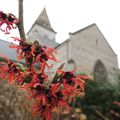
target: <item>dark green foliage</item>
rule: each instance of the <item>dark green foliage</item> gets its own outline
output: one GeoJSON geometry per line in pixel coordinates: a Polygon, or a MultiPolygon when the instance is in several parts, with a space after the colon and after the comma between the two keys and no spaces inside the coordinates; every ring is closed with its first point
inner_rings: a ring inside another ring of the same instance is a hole
{"type": "MultiPolygon", "coordinates": [[[[109,120],[114,120],[114,119],[110,117],[111,116],[110,113],[111,110],[115,110],[116,112],[120,113],[120,107],[119,107],[116,105],[112,104],[113,101],[120,101],[120,84],[117,85],[119,86],[113,86],[106,81],[98,82],[100,81],[88,81],[86,82],[85,91],[85,95],[84,97],[80,97],[76,99],[75,105],[76,107],[80,107],[87,116],[88,120],[98,120],[98,118],[102,118],[98,113],[98,112],[102,114],[105,118],[109,118],[109,120]]],[[[116,118],[115,120],[118,120],[116,118]]],[[[102,120],[104,119],[99,119],[102,120]]]]}

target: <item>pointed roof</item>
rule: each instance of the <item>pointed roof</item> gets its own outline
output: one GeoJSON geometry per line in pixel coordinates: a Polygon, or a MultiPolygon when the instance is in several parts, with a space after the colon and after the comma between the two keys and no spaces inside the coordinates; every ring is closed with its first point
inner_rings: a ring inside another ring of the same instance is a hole
{"type": "Polygon", "coordinates": [[[37,24],[53,32],[55,32],[51,26],[47,13],[45,8],[44,8],[40,15],[38,17],[35,23],[36,24],[37,24]]]}
{"type": "MultiPolygon", "coordinates": [[[[105,41],[114,54],[117,56],[117,55],[108,42],[101,31],[96,24],[97,23],[94,23],[90,25],[75,32],[72,32],[74,33],[69,32],[69,35],[74,35],[83,31],[94,26],[95,26],[103,37],[105,41]]],[[[69,41],[69,39],[68,39],[62,43],[57,45],[55,48],[56,49],[60,46],[69,41]]]]}

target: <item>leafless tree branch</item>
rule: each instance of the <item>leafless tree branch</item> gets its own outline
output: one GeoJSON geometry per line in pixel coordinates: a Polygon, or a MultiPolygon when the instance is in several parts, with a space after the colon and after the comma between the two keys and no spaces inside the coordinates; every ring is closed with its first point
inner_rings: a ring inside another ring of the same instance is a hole
{"type": "Polygon", "coordinates": [[[18,16],[19,19],[18,28],[21,39],[26,40],[26,37],[24,29],[23,15],[23,0],[19,0],[18,5],[19,8],[18,9],[19,15],[18,13],[19,17],[18,16]]]}

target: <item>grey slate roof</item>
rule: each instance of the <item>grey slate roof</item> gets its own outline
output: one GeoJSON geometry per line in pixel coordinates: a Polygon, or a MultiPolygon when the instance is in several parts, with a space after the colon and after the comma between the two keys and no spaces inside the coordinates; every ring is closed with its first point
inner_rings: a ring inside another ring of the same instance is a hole
{"type": "MultiPolygon", "coordinates": [[[[10,60],[17,61],[17,58],[15,49],[13,49],[9,48],[10,42],[4,41],[5,40],[0,40],[0,54],[4,54],[4,55],[10,59],[10,60]]],[[[1,58],[1,55],[0,56],[1,58]]]]}

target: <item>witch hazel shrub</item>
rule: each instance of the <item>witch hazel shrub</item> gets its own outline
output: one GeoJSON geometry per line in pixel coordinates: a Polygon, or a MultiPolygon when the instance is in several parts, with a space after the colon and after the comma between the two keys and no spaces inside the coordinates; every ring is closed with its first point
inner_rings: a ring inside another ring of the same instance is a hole
{"type": "MultiPolygon", "coordinates": [[[[11,37],[13,40],[18,42],[19,44],[17,45],[10,43],[9,47],[16,50],[17,56],[17,61],[12,61],[7,58],[8,57],[3,54],[5,53],[1,54],[1,57],[3,57],[6,63],[0,62],[0,74],[1,80],[6,80],[11,84],[16,84],[20,90],[25,90],[27,94],[29,99],[34,101],[31,105],[32,115],[36,114],[40,115],[40,119],[43,120],[43,119],[50,120],[52,119],[52,114],[55,108],[58,112],[59,113],[64,110],[70,111],[69,103],[77,96],[84,95],[84,91],[85,81],[86,79],[90,79],[90,77],[86,75],[80,75],[78,76],[74,73],[76,69],[70,71],[66,71],[62,70],[64,64],[63,64],[59,67],[55,73],[54,77],[51,80],[50,76],[51,75],[45,72],[46,67],[50,70],[53,66],[53,63],[52,65],[47,62],[52,61],[54,61],[56,65],[58,61],[55,55],[57,52],[54,48],[40,45],[38,41],[34,41],[34,43],[29,43],[23,39],[15,37],[11,37]],[[18,61],[23,60],[26,62],[23,65],[18,61]],[[40,67],[36,68],[36,64],[40,65],[38,66],[40,67]]],[[[19,21],[13,14],[9,13],[7,14],[2,11],[0,11],[0,30],[6,34],[10,34],[10,30],[13,29],[17,28],[19,21]],[[2,28],[3,25],[6,25],[6,28],[2,28]]]]}

